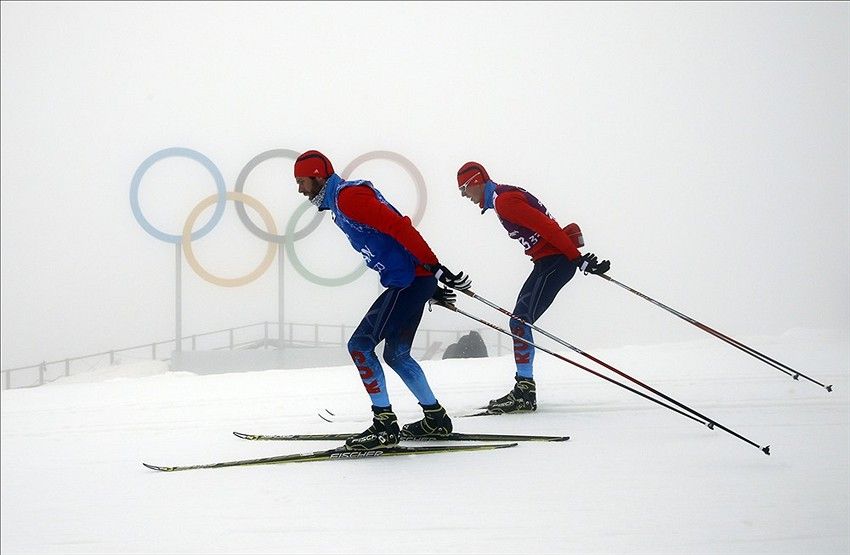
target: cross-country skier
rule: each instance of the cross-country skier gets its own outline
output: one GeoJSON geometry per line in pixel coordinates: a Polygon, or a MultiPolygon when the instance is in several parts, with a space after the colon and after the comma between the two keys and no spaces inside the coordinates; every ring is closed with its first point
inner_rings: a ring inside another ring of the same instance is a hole
{"type": "MultiPolygon", "coordinates": [[[[584,244],[579,239],[575,245],[568,231],[580,232],[575,224],[562,229],[543,204],[534,196],[522,188],[493,182],[482,164],[471,161],[464,164],[457,173],[458,185],[462,195],[480,207],[482,215],[487,209],[493,209],[511,238],[518,240],[533,263],[533,269],[519,292],[513,314],[532,325],[553,302],[557,294],[579,269],[586,274],[602,274],[609,270],[611,263],[607,260],[600,262],[592,252],[582,255],[576,247],[584,244]]],[[[516,367],[515,384],[512,390],[504,396],[489,402],[488,411],[498,413],[504,413],[537,410],[536,386],[533,376],[534,347],[523,341],[514,338],[514,352],[516,367]]],[[[509,328],[514,335],[533,342],[532,329],[527,325],[512,317],[509,328]]]]}
{"type": "Polygon", "coordinates": [[[350,243],[363,257],[367,266],[379,272],[381,284],[387,288],[374,302],[348,342],[348,349],[372,402],[373,422],[369,429],[345,441],[349,450],[370,450],[397,445],[401,436],[443,436],[452,432],[452,422],[435,397],[420,365],[411,357],[410,349],[426,303],[431,297],[440,302],[454,303],[455,292],[437,285],[437,280],[454,289],[464,290],[471,286],[471,280],[461,272],[454,274],[441,265],[429,246],[413,226],[409,218],[400,214],[369,181],[345,181],[335,173],[331,163],[321,152],[310,150],[300,155],[293,166],[299,193],[307,197],[321,211],[330,210],[335,223],[347,237],[350,243]],[[405,426],[400,430],[388,396],[384,372],[375,352],[376,347],[384,339],[383,359],[401,378],[417,399],[424,412],[423,419],[405,426]]]}

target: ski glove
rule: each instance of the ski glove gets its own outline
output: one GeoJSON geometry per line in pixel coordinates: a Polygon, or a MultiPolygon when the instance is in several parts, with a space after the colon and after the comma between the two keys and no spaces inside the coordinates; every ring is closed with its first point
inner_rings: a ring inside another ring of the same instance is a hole
{"type": "Polygon", "coordinates": [[[607,259],[599,263],[597,256],[592,253],[586,253],[579,258],[576,262],[578,269],[586,275],[589,273],[592,274],[603,274],[610,269],[610,263],[607,259]]]}
{"type": "Polygon", "coordinates": [[[436,304],[443,305],[454,305],[456,301],[457,296],[455,292],[448,288],[438,286],[435,291],[431,298],[436,304]]]}
{"type": "Polygon", "coordinates": [[[426,270],[433,272],[435,277],[442,283],[451,289],[464,290],[470,289],[472,283],[468,276],[467,276],[462,272],[455,274],[449,271],[446,267],[439,264],[435,264],[433,265],[422,265],[426,270]]]}

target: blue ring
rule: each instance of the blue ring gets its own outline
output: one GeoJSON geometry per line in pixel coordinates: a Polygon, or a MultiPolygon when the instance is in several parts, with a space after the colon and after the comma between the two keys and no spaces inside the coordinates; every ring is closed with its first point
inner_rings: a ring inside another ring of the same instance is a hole
{"type": "Polygon", "coordinates": [[[172,147],[158,151],[147,158],[137,169],[132,179],[130,193],[130,201],[133,214],[135,218],[145,231],[155,238],[165,242],[177,244],[182,243],[182,235],[166,233],[156,228],[144,217],[140,208],[138,194],[142,178],[148,169],[155,163],[165,158],[172,157],[184,157],[197,161],[206,168],[213,177],[215,181],[218,197],[215,210],[210,220],[201,228],[190,235],[192,241],[204,236],[212,230],[222,217],[225,209],[227,193],[224,179],[220,171],[211,160],[201,153],[191,149],[179,147],[172,147]]]}

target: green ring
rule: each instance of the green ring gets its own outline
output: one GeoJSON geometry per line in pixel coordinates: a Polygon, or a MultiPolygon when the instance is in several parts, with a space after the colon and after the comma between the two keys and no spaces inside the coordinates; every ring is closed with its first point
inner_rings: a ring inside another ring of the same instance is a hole
{"type": "Polygon", "coordinates": [[[301,216],[309,209],[313,207],[312,203],[306,201],[298,206],[290,218],[285,231],[284,240],[285,249],[291,263],[298,273],[307,280],[319,285],[328,286],[335,286],[344,285],[353,281],[365,273],[367,267],[364,263],[350,273],[344,276],[335,278],[329,278],[317,275],[309,271],[301,262],[298,258],[294,245],[294,231],[301,216]]]}

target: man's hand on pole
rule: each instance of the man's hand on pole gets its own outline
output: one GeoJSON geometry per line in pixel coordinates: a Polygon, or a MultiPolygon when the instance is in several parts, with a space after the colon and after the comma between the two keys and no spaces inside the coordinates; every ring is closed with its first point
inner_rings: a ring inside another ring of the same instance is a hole
{"type": "Polygon", "coordinates": [[[597,256],[592,253],[586,253],[579,258],[576,262],[578,269],[586,275],[589,273],[592,274],[603,274],[610,269],[610,263],[607,259],[599,263],[597,256]]]}
{"type": "Polygon", "coordinates": [[[447,269],[446,267],[440,264],[436,264],[434,265],[424,265],[423,267],[427,270],[433,272],[435,276],[438,280],[449,288],[463,291],[470,288],[472,283],[469,277],[462,272],[455,274],[447,269]]]}

